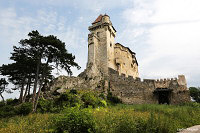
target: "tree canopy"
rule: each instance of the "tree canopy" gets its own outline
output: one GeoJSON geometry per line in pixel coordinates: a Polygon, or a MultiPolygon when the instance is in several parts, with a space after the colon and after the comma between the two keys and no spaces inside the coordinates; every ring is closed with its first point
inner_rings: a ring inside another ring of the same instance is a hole
{"type": "Polygon", "coordinates": [[[8,84],[8,83],[5,78],[1,78],[0,81],[0,95],[4,103],[4,98],[2,94],[6,89],[6,87],[8,84]]]}
{"type": "Polygon", "coordinates": [[[14,61],[14,63],[3,65],[0,68],[0,74],[6,76],[8,76],[9,81],[10,81],[15,85],[18,90],[19,87],[20,91],[20,102],[25,102],[27,93],[30,93],[30,90],[31,86],[33,90],[32,99],[33,106],[33,110],[34,112],[37,106],[37,102],[40,96],[41,90],[41,88],[45,88],[46,84],[53,78],[52,71],[54,69],[58,69],[60,68],[66,70],[69,75],[72,75],[71,67],[75,67],[80,70],[80,66],[75,62],[75,56],[70,53],[68,53],[67,49],[65,47],[65,43],[60,40],[55,36],[51,35],[45,36],[41,35],[37,30],[33,31],[28,34],[28,39],[24,39],[20,40],[19,44],[20,46],[19,47],[15,46],[13,48],[10,59],[14,61]]]}
{"type": "Polygon", "coordinates": [[[199,87],[195,88],[197,87],[191,87],[189,88],[190,92],[190,95],[193,99],[194,100],[199,103],[200,103],[200,88],[199,87]]]}

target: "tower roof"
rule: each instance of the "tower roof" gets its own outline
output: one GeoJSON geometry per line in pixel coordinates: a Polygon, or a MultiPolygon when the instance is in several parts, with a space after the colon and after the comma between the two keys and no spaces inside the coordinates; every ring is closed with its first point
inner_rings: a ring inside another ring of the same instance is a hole
{"type": "Polygon", "coordinates": [[[94,24],[101,21],[103,16],[102,15],[101,13],[97,18],[92,24],[94,24]]]}

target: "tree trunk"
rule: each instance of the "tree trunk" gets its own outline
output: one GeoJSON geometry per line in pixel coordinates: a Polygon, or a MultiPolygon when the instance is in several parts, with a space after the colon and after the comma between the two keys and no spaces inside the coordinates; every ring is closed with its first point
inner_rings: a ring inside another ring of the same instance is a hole
{"type": "Polygon", "coordinates": [[[42,85],[43,87],[43,82],[46,76],[46,69],[48,65],[48,62],[50,61],[47,60],[46,64],[44,69],[43,69],[41,82],[39,88],[35,102],[34,109],[34,113],[36,111],[38,102],[40,96],[42,85]]]}
{"type": "Polygon", "coordinates": [[[39,75],[39,70],[41,62],[41,59],[39,59],[37,65],[36,73],[35,78],[34,86],[33,90],[32,103],[33,104],[32,108],[33,112],[35,111],[35,107],[36,93],[37,87],[39,75]]]}
{"type": "Polygon", "coordinates": [[[3,96],[1,92],[0,95],[2,99],[3,103],[5,103],[4,97],[3,96]]]}
{"type": "Polygon", "coordinates": [[[23,100],[23,95],[24,87],[24,83],[23,83],[21,88],[19,100],[21,104],[23,100]]]}
{"type": "Polygon", "coordinates": [[[31,84],[31,82],[30,82],[28,90],[28,96],[30,96],[31,84]]]}
{"type": "Polygon", "coordinates": [[[23,98],[22,102],[23,104],[26,100],[26,97],[29,89],[30,79],[29,77],[28,81],[25,92],[23,98]]]}

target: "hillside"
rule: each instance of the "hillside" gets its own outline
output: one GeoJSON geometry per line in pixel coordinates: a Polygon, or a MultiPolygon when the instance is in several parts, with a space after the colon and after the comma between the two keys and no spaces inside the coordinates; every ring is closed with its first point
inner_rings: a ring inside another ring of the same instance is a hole
{"type": "Polygon", "coordinates": [[[81,132],[113,133],[125,133],[129,132],[138,133],[173,133],[185,128],[195,125],[200,125],[200,104],[196,103],[191,103],[179,105],[169,105],[147,104],[141,104],[129,105],[121,104],[119,100],[115,97],[113,97],[110,93],[107,98],[100,94],[98,94],[92,91],[77,91],[73,90],[56,97],[54,100],[41,99],[38,106],[37,113],[31,114],[27,113],[29,106],[16,107],[11,111],[15,111],[15,114],[10,113],[10,117],[8,117],[9,113],[7,112],[3,112],[2,107],[1,108],[0,133],[15,133],[17,132],[22,133],[37,132],[35,133],[52,132],[72,132],[76,133],[81,132]]]}

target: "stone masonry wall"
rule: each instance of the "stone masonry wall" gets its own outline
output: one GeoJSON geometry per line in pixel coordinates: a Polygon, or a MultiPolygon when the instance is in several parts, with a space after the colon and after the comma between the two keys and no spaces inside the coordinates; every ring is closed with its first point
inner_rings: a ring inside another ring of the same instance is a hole
{"type": "Polygon", "coordinates": [[[109,88],[113,95],[116,96],[121,99],[123,103],[132,104],[154,103],[158,103],[158,95],[155,93],[157,88],[165,88],[172,91],[170,95],[170,104],[176,104],[190,101],[189,91],[185,85],[181,85],[178,83],[178,79],[171,79],[157,80],[145,79],[142,81],[138,78],[134,79],[133,77],[129,76],[130,77],[126,77],[122,73],[121,77],[118,72],[110,68],[109,71],[109,88]]]}

